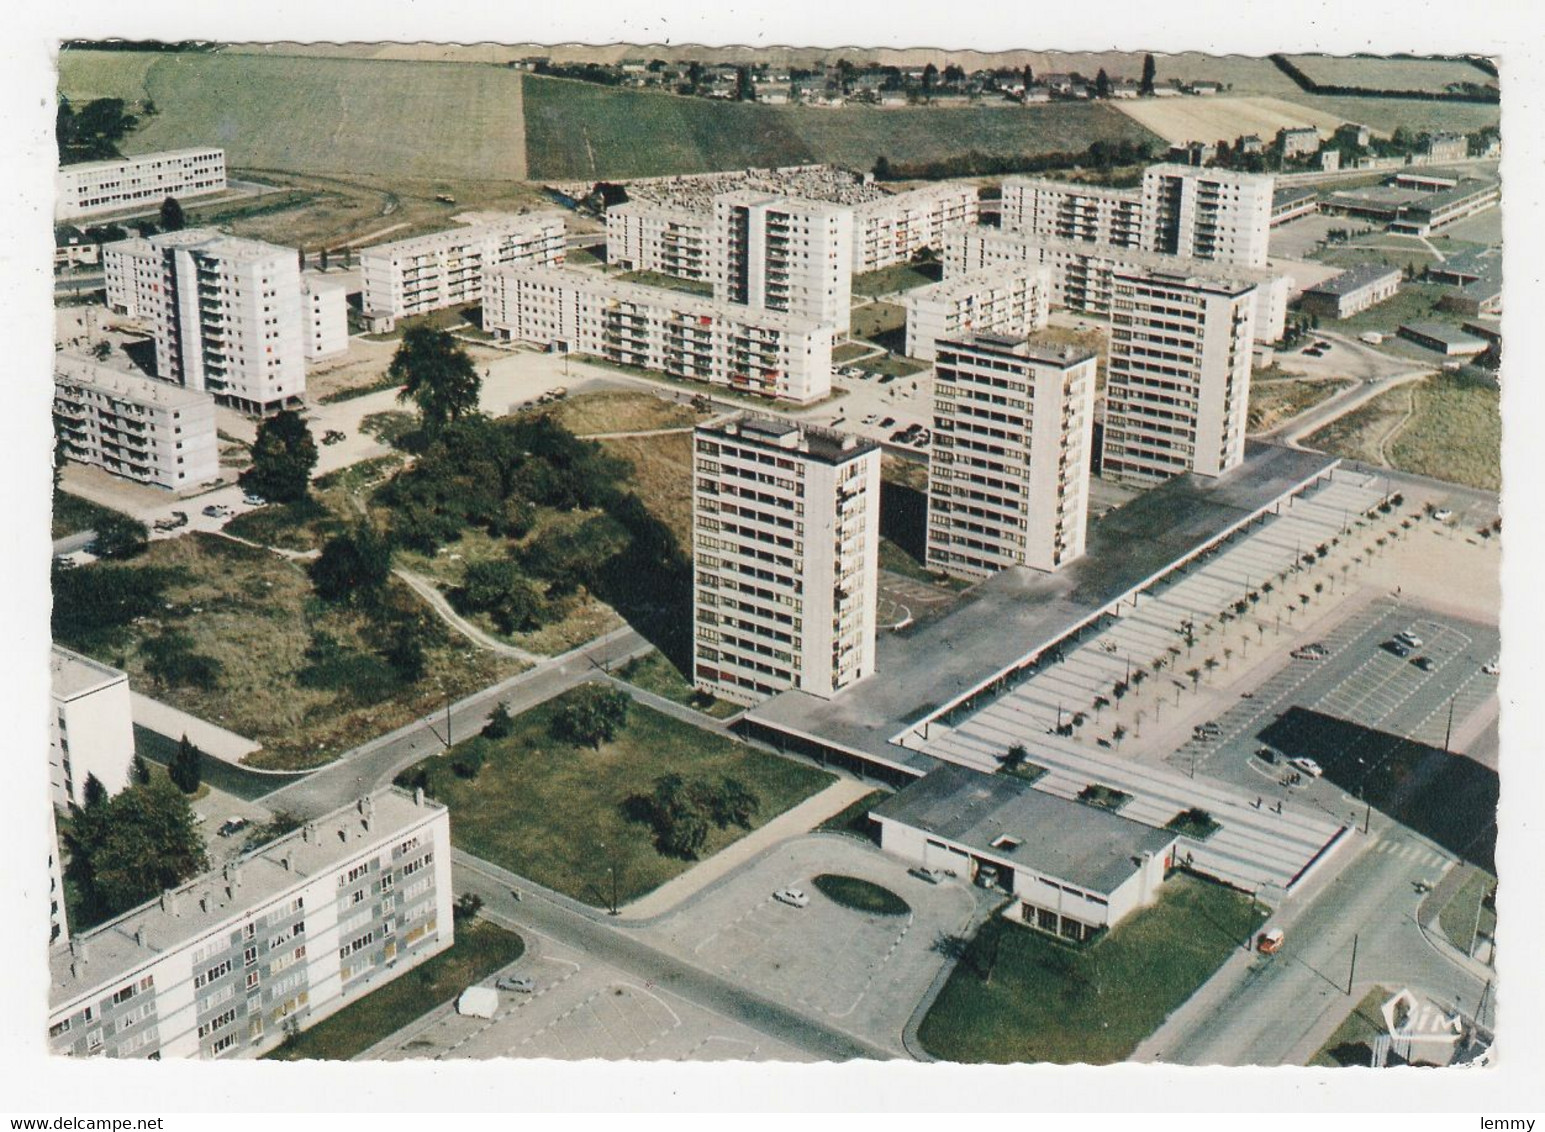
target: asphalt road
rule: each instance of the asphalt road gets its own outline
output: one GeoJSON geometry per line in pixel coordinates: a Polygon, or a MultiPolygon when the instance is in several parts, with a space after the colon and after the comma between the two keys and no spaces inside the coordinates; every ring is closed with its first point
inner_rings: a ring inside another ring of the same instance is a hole
{"type": "Polygon", "coordinates": [[[533,890],[528,882],[492,865],[457,851],[453,859],[453,877],[456,893],[475,892],[483,898],[485,909],[512,923],[563,941],[632,976],[648,987],[660,987],[681,998],[825,1060],[892,1059],[895,1054],[821,1024],[724,979],[649,946],[626,929],[612,927],[603,914],[594,913],[555,894],[533,890]],[[518,886],[523,896],[518,902],[510,892],[518,886]]]}
{"type": "Polygon", "coordinates": [[[448,716],[440,712],[357,748],[302,780],[268,794],[262,802],[274,811],[285,811],[302,818],[324,815],[391,781],[396,774],[424,758],[447,749],[447,733],[453,742],[479,732],[496,703],[503,702],[516,715],[562,692],[595,674],[651,652],[654,646],[628,627],[610,634],[452,705],[448,716]]]}
{"type": "MultiPolygon", "coordinates": [[[[1471,1016],[1490,974],[1482,965],[1453,958],[1428,939],[1415,919],[1420,899],[1415,881],[1435,882],[1445,866],[1432,863],[1441,855],[1432,846],[1396,826],[1376,824],[1363,852],[1306,903],[1293,905],[1268,923],[1286,930],[1285,948],[1275,956],[1240,955],[1139,1049],[1135,1059],[1193,1065],[1277,1065],[1307,1063],[1346,1013],[1373,987],[1406,988],[1471,1016]],[[1357,944],[1356,967],[1352,966],[1354,936],[1357,944]]],[[[1489,1027],[1493,1022],[1494,992],[1482,1020],[1489,1027]]]]}

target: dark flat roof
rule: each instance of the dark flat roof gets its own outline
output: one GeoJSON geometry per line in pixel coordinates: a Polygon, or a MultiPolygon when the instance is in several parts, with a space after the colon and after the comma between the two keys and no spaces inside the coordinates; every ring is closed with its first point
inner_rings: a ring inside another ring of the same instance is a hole
{"type": "Polygon", "coordinates": [[[1352,293],[1377,281],[1386,279],[1392,275],[1398,277],[1402,269],[1384,264],[1367,263],[1353,266],[1311,288],[1305,290],[1304,294],[1322,294],[1336,296],[1342,296],[1352,293]]]}
{"type": "Polygon", "coordinates": [[[1251,442],[1242,466],[1217,479],[1189,475],[1172,479],[1089,524],[1085,556],[1053,575],[1021,567],[1005,570],[968,591],[959,605],[939,618],[898,633],[881,633],[877,640],[876,673],[829,700],[799,691],[787,691],[746,712],[749,721],[804,735],[895,764],[925,771],[938,763],[933,758],[889,743],[903,728],[977,688],[1098,616],[1100,611],[1297,488],[1329,470],[1339,461],[1331,456],[1251,442]]]}
{"type": "Polygon", "coordinates": [[[987,774],[957,765],[944,765],[886,799],[870,813],[927,832],[980,854],[1016,863],[1105,896],[1111,893],[1140,869],[1143,854],[1161,855],[1176,839],[1176,833],[1147,826],[1102,809],[1035,790],[1027,781],[1004,774],[987,774]],[[1020,843],[1012,847],[994,847],[993,843],[1008,835],[1020,843]]]}
{"type": "Polygon", "coordinates": [[[1484,342],[1450,324],[1437,321],[1418,321],[1403,324],[1399,327],[1400,331],[1418,335],[1447,344],[1465,346],[1484,345],[1484,342]]]}

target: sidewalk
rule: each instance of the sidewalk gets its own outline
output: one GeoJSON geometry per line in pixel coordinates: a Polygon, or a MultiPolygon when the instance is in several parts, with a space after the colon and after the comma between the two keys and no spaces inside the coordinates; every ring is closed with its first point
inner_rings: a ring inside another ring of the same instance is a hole
{"type": "Polygon", "coordinates": [[[619,916],[624,921],[646,919],[664,914],[777,842],[808,832],[821,822],[872,791],[872,785],[850,778],[842,778],[817,794],[745,836],[696,866],[619,910],[619,916]]]}
{"type": "MultiPolygon", "coordinates": [[[[243,763],[245,756],[262,749],[259,743],[137,692],[131,691],[131,712],[134,723],[178,743],[184,735],[203,752],[221,761],[240,766],[245,770],[256,770],[243,763]]],[[[275,772],[285,776],[291,772],[275,772]]]]}

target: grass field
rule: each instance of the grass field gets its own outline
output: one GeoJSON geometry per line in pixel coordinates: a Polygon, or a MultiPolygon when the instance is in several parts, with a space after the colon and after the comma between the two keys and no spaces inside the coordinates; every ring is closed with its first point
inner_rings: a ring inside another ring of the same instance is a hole
{"type": "Polygon", "coordinates": [[[1348,380],[1309,381],[1288,379],[1268,382],[1253,382],[1250,389],[1250,403],[1248,419],[1248,430],[1253,433],[1265,432],[1277,427],[1352,386],[1355,382],[1348,380]]]}
{"type": "MultiPolygon", "coordinates": [[[[297,769],[324,764],[344,751],[443,706],[446,691],[458,698],[519,671],[520,665],[473,650],[443,627],[400,582],[390,586],[389,602],[415,621],[414,633],[426,652],[425,673],[416,681],[404,681],[370,644],[371,627],[362,615],[318,604],[302,566],[214,535],[196,534],[155,542],[133,565],[135,571],[160,568],[168,573],[161,611],[90,642],[61,641],[127,670],[136,689],[259,742],[265,748],[248,759],[255,767],[297,769]],[[215,659],[221,667],[215,687],[206,689],[188,684],[162,685],[147,672],[143,644],[167,631],[187,634],[192,652],[215,659]],[[334,642],[326,657],[308,654],[323,635],[334,642]]],[[[71,572],[84,586],[102,566],[85,566],[71,572]]]]}
{"type": "MultiPolygon", "coordinates": [[[[1356,335],[1371,330],[1393,335],[1402,324],[1431,319],[1436,316],[1457,325],[1459,320],[1447,315],[1438,315],[1437,303],[1450,289],[1434,284],[1415,282],[1402,282],[1400,290],[1395,296],[1346,319],[1324,321],[1343,334],[1356,335]]],[[[1398,262],[1404,263],[1403,253],[1395,253],[1398,262]]]]}
{"type": "Polygon", "coordinates": [[[738,705],[693,688],[686,678],[662,653],[656,651],[631,661],[615,674],[618,678],[644,690],[693,708],[715,718],[726,719],[742,711],[738,705]]]}
{"type": "Polygon", "coordinates": [[[1182,143],[1190,140],[1232,138],[1252,133],[1270,140],[1280,128],[1313,126],[1328,134],[1343,120],[1328,109],[1306,106],[1283,97],[1212,97],[1118,100],[1112,104],[1138,124],[1172,143],[1182,143]]]}
{"type": "Polygon", "coordinates": [[[670,398],[647,392],[621,391],[604,391],[571,396],[544,410],[566,428],[581,437],[599,433],[627,432],[690,427],[708,416],[670,398]]]}
{"type": "Polygon", "coordinates": [[[886,790],[873,790],[822,822],[817,828],[817,832],[832,832],[857,836],[870,841],[874,841],[873,823],[867,814],[891,794],[886,790]]]}
{"type": "Polygon", "coordinates": [[[217,142],[225,148],[230,167],[432,179],[524,179],[526,175],[521,77],[516,72],[489,67],[228,54],[65,51],[60,54],[60,90],[72,97],[108,94],[135,100],[152,97],[159,111],[124,141],[124,151],[135,153],[217,142]]]}
{"type": "Polygon", "coordinates": [[[853,308],[851,316],[851,335],[856,338],[873,339],[878,335],[901,330],[906,326],[906,309],[900,305],[882,302],[874,302],[853,308]]]}
{"type": "Polygon", "coordinates": [[[58,539],[80,532],[94,529],[95,525],[104,519],[119,515],[119,513],[80,497],[61,491],[55,491],[53,495],[53,506],[51,522],[51,539],[58,539]]]}
{"type": "MultiPolygon", "coordinates": [[[[464,850],[589,904],[604,905],[611,899],[609,869],[615,869],[618,903],[631,901],[691,867],[691,861],[658,853],[650,826],[628,816],[627,799],[651,792],[656,777],[676,773],[687,779],[734,777],[755,793],[762,802],[752,824],[758,826],[827,786],[833,775],[761,752],[633,702],[622,734],[597,750],[577,748],[550,736],[551,722],[570,692],[518,716],[512,736],[499,742],[476,738],[487,757],[475,779],[460,778],[451,769],[452,758],[434,758],[418,765],[428,771],[431,793],[450,808],[454,843],[464,850]]],[[[713,828],[700,856],[705,858],[744,835],[740,827],[713,828]]]]}
{"type": "Polygon", "coordinates": [[[852,293],[856,296],[876,296],[923,287],[939,281],[942,276],[938,266],[915,266],[908,264],[898,264],[889,267],[852,276],[852,293]]]}
{"type": "Polygon", "coordinates": [[[1411,419],[1386,446],[1391,464],[1398,469],[1490,491],[1500,490],[1501,431],[1500,394],[1497,388],[1444,373],[1425,380],[1414,388],[1415,409],[1411,419]]]}
{"type": "Polygon", "coordinates": [[[692,502],[691,498],[692,436],[686,432],[654,436],[609,438],[599,442],[608,453],[628,461],[634,470],[627,483],[650,511],[670,528],[684,552],[690,556],[692,547],[692,502]]]}
{"type": "Polygon", "coordinates": [[[1322,55],[1288,55],[1287,59],[1316,84],[1377,90],[1431,92],[1442,93],[1452,84],[1464,83],[1497,86],[1497,78],[1466,62],[1457,60],[1341,57],[1322,55]]]}
{"type": "MultiPolygon", "coordinates": [[[[1336,119],[1364,124],[1377,133],[1388,135],[1397,127],[1403,126],[1412,131],[1451,131],[1470,133],[1484,126],[1500,125],[1500,109],[1497,105],[1461,102],[1438,102],[1416,99],[1313,95],[1300,91],[1284,98],[1315,112],[1336,119]]],[[[1485,78],[1478,70],[1476,76],[1485,78]]]]}
{"type": "Polygon", "coordinates": [[[1482,900],[1496,885],[1496,878],[1485,872],[1477,870],[1471,874],[1439,913],[1439,927],[1453,945],[1468,954],[1472,951],[1477,930],[1489,936],[1495,936],[1497,918],[1495,910],[1484,905],[1482,900]]]}
{"type": "Polygon", "coordinates": [[[1310,1066],[1338,1068],[1351,1066],[1368,1067],[1371,1062],[1373,1040],[1385,1031],[1381,1008],[1393,993],[1382,987],[1375,987],[1362,998],[1332,1035],[1309,1062],[1310,1066]]]}
{"type": "Polygon", "coordinates": [[[1411,389],[1399,386],[1379,396],[1321,428],[1303,439],[1304,446],[1378,466],[1384,466],[1383,445],[1408,416],[1411,408],[1411,389]]]}
{"type": "Polygon", "coordinates": [[[428,1012],[457,997],[463,989],[486,978],[519,959],[525,950],[523,938],[482,919],[457,925],[453,946],[365,995],[327,1019],[292,1038],[265,1056],[274,1061],[349,1060],[428,1012]]]}
{"type": "Polygon", "coordinates": [[[1106,105],[1060,104],[1026,108],[1008,105],[966,109],[841,107],[820,108],[715,102],[654,92],[617,89],[562,79],[527,76],[524,94],[528,176],[537,180],[643,177],[814,162],[828,162],[868,170],[881,154],[900,164],[931,161],[972,151],[1003,155],[1082,150],[1095,140],[1156,141],[1150,132],[1106,105]]]}
{"type": "Polygon", "coordinates": [[[1133,915],[1094,944],[1078,949],[996,916],[982,926],[924,1020],[918,1034],[927,1051],[944,1060],[973,1063],[1036,1062],[1106,1064],[1122,1061],[1213,973],[1254,930],[1249,898],[1233,889],[1178,873],[1167,882],[1158,903],[1133,915]]]}

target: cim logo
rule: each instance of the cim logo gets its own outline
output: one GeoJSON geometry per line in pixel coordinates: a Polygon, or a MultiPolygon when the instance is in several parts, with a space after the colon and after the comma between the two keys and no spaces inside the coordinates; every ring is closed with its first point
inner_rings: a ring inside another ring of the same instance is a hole
{"type": "Polygon", "coordinates": [[[1463,1031],[1462,1019],[1458,1013],[1447,1015],[1431,1004],[1422,1004],[1409,989],[1403,989],[1382,1005],[1382,1014],[1390,1040],[1399,1043],[1442,1043],[1453,1044],[1459,1040],[1463,1031]]]}

